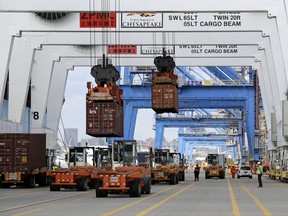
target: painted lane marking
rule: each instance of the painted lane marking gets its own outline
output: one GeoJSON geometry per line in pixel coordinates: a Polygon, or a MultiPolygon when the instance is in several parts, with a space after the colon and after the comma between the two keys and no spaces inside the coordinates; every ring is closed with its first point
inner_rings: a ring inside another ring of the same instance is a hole
{"type": "MultiPolygon", "coordinates": [[[[70,196],[65,196],[53,199],[45,200],[37,202],[35,202],[23,205],[12,207],[0,210],[0,213],[8,211],[10,211],[18,209],[27,207],[41,204],[49,202],[57,201],[62,199],[73,198],[73,197],[86,195],[87,193],[83,194],[80,194],[82,195],[77,194],[70,196]]],[[[89,194],[91,193],[90,191],[89,194]]]]}
{"type": "Polygon", "coordinates": [[[173,189],[174,188],[178,187],[180,185],[176,185],[172,187],[170,187],[168,188],[158,192],[149,196],[133,202],[128,204],[124,206],[108,212],[102,215],[103,216],[109,216],[114,214],[127,208],[139,203],[156,196],[160,194],[173,189]]]}
{"type": "Polygon", "coordinates": [[[187,190],[191,187],[195,185],[195,183],[193,183],[189,185],[177,192],[170,196],[166,198],[154,205],[150,207],[136,215],[137,216],[143,216],[150,212],[161,205],[178,195],[187,190]]]}
{"type": "MultiPolygon", "coordinates": [[[[73,201],[76,201],[81,200],[86,198],[86,195],[85,197],[78,198],[67,201],[60,202],[52,205],[40,208],[34,209],[20,213],[12,215],[13,216],[18,216],[25,215],[35,212],[43,210],[50,208],[51,208],[65,204],[69,203],[73,201]]],[[[90,194],[86,194],[87,196],[87,197],[91,195],[90,194]]]]}
{"type": "Polygon", "coordinates": [[[243,182],[242,184],[239,180],[238,182],[243,189],[253,200],[260,209],[261,209],[265,216],[272,216],[272,213],[262,204],[260,200],[249,191],[246,186],[243,185],[243,182]]]}
{"type": "Polygon", "coordinates": [[[240,216],[240,213],[238,205],[233,189],[229,179],[227,178],[226,177],[227,181],[228,187],[231,200],[232,203],[233,213],[234,216],[240,216]]]}
{"type": "Polygon", "coordinates": [[[16,194],[14,193],[4,194],[4,195],[0,197],[0,199],[10,198],[22,196],[28,195],[32,195],[40,193],[44,193],[45,191],[45,193],[49,190],[40,190],[42,191],[37,191],[33,192],[29,191],[30,192],[25,192],[16,194]]]}

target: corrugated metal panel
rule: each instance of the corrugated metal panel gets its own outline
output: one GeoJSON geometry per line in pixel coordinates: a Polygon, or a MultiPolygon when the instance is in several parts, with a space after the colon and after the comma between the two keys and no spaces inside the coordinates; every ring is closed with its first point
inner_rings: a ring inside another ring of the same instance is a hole
{"type": "Polygon", "coordinates": [[[13,143],[12,145],[13,140],[11,135],[9,136],[10,135],[4,136],[6,135],[0,135],[0,171],[12,170],[12,165],[13,147],[13,143]]]}
{"type": "Polygon", "coordinates": [[[152,109],[157,113],[162,113],[167,112],[178,113],[179,108],[178,103],[178,90],[176,85],[171,83],[172,84],[162,84],[164,83],[158,84],[158,83],[152,85],[152,109]]]}
{"type": "Polygon", "coordinates": [[[29,171],[37,168],[46,167],[46,134],[0,134],[0,171],[14,172],[19,171],[29,171]]]}
{"type": "Polygon", "coordinates": [[[113,101],[88,101],[86,104],[86,134],[96,137],[123,137],[123,124],[124,118],[123,107],[117,103],[113,101]]]}

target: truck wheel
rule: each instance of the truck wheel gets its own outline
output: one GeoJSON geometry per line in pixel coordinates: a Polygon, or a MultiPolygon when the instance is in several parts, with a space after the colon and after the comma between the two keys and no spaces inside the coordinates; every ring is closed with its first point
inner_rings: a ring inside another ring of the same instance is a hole
{"type": "Polygon", "coordinates": [[[95,189],[95,180],[93,179],[92,178],[88,184],[89,189],[95,189]]]}
{"type": "Polygon", "coordinates": [[[134,180],[136,181],[131,182],[129,190],[129,196],[132,197],[140,197],[141,195],[141,185],[139,180],[134,180]]]}
{"type": "Polygon", "coordinates": [[[38,176],[36,178],[36,184],[37,182],[39,186],[47,186],[48,185],[48,181],[47,177],[45,173],[40,173],[42,174],[38,174],[38,176]]]}
{"type": "Polygon", "coordinates": [[[151,180],[151,184],[154,185],[155,185],[156,181],[155,183],[155,180],[151,180]]]}
{"type": "Polygon", "coordinates": [[[220,176],[220,179],[224,179],[225,177],[225,172],[222,171],[218,174],[220,174],[219,178],[220,176]]]}
{"type": "Polygon", "coordinates": [[[169,185],[175,185],[176,181],[176,175],[172,174],[174,175],[170,175],[169,185]]]}
{"type": "Polygon", "coordinates": [[[87,182],[85,177],[82,177],[78,179],[77,181],[77,185],[76,188],[77,186],[77,191],[86,191],[87,189],[87,182]]]}
{"type": "Polygon", "coordinates": [[[182,174],[183,173],[179,172],[179,176],[178,180],[181,181],[182,181],[182,174]]]}
{"type": "Polygon", "coordinates": [[[207,170],[205,173],[205,179],[208,179],[210,177],[208,176],[209,172],[207,170]]]}
{"type": "Polygon", "coordinates": [[[182,181],[185,181],[185,171],[183,171],[182,174],[182,181]]]}
{"type": "Polygon", "coordinates": [[[35,176],[26,176],[24,180],[24,186],[27,188],[34,188],[35,186],[35,176]]]}
{"type": "Polygon", "coordinates": [[[97,197],[106,197],[108,196],[108,192],[105,190],[101,190],[98,188],[102,186],[102,181],[98,180],[96,180],[95,187],[96,198],[97,197]]]}
{"type": "Polygon", "coordinates": [[[150,194],[151,190],[151,179],[147,179],[145,182],[145,184],[143,188],[143,190],[141,190],[141,193],[144,194],[145,193],[146,194],[150,194]]]}
{"type": "Polygon", "coordinates": [[[50,184],[50,191],[60,191],[60,186],[56,185],[54,185],[50,184]]]}

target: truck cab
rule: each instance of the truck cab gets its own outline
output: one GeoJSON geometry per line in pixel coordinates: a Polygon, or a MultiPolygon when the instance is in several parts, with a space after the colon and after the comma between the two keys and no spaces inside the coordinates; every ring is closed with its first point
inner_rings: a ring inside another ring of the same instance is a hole
{"type": "Polygon", "coordinates": [[[221,179],[223,179],[225,178],[225,174],[226,166],[225,168],[226,160],[225,155],[223,154],[208,154],[205,161],[207,162],[207,166],[205,170],[205,179],[214,178],[212,177],[217,177],[221,179]]]}
{"type": "Polygon", "coordinates": [[[168,149],[155,149],[155,165],[152,169],[151,171],[152,183],[153,184],[161,182],[167,182],[171,185],[177,184],[179,180],[179,172],[178,167],[173,164],[174,159],[173,155],[170,155],[170,150],[168,149]]]}

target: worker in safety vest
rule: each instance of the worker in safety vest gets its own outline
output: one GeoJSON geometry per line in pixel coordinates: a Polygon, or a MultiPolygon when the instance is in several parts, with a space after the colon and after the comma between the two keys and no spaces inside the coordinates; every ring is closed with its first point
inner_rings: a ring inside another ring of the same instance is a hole
{"type": "Polygon", "coordinates": [[[257,187],[263,187],[262,181],[261,177],[262,179],[263,169],[260,161],[258,162],[257,163],[256,169],[256,173],[258,176],[258,182],[259,186],[257,187]]]}

